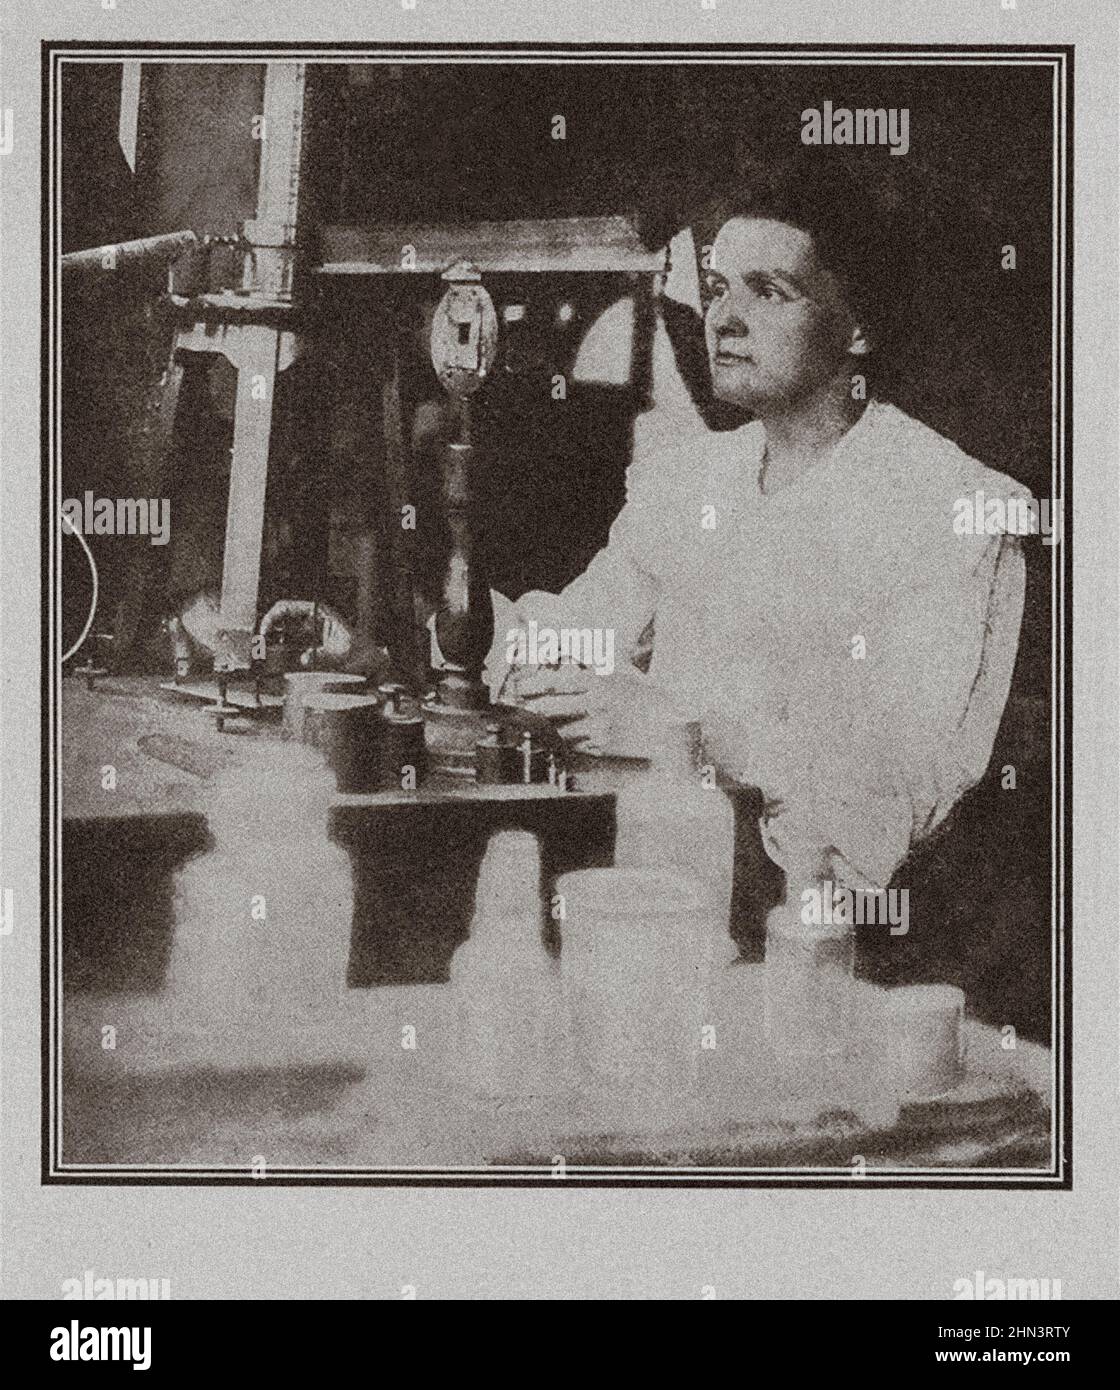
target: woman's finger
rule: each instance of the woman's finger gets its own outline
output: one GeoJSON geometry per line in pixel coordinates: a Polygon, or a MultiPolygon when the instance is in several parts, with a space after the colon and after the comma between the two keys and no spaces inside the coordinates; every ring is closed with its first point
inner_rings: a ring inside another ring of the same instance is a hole
{"type": "Polygon", "coordinates": [[[512,682],[518,694],[524,698],[540,695],[571,694],[588,690],[593,674],[580,667],[565,666],[557,668],[543,667],[539,668],[527,667],[514,668],[512,682]]]}
{"type": "Polygon", "coordinates": [[[533,712],[554,720],[580,718],[589,713],[587,696],[582,692],[533,695],[525,699],[525,707],[533,712]]]}
{"type": "Polygon", "coordinates": [[[611,741],[611,725],[609,719],[602,714],[595,714],[572,722],[558,729],[565,743],[577,746],[583,751],[594,753],[602,752],[609,748],[611,741]]]}

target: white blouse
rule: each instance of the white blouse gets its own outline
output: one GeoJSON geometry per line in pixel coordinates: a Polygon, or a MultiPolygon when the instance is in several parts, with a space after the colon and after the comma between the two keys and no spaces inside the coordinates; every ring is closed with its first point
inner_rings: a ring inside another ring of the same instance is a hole
{"type": "Polygon", "coordinates": [[[934,829],[986,769],[1010,686],[1023,608],[1025,573],[1020,540],[1004,531],[960,534],[957,502],[967,498],[1030,499],[1022,486],[970,458],[948,440],[891,405],[872,402],[826,459],[771,496],[758,489],[765,434],[758,423],[688,441],[631,465],[626,500],[603,550],[561,594],[528,593],[514,605],[495,593],[496,638],[489,667],[495,689],[504,669],[506,632],[533,617],[541,626],[613,629],[620,670],[652,620],[653,654],[647,678],[702,720],[708,755],[737,780],[761,789],[767,804],[761,828],[768,854],[790,876],[808,882],[823,865],[836,883],[883,888],[915,842],[934,829]]]}

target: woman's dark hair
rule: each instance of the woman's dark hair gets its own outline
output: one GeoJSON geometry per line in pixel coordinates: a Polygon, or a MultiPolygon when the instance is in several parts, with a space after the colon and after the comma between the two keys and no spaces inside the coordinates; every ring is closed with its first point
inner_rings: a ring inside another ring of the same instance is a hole
{"type": "Polygon", "coordinates": [[[857,321],[867,334],[876,366],[902,348],[909,320],[911,293],[907,269],[913,262],[917,247],[907,244],[902,224],[900,201],[885,184],[877,186],[865,171],[852,169],[845,164],[846,151],[813,149],[796,158],[769,162],[755,161],[742,165],[728,187],[715,190],[698,208],[692,222],[698,255],[714,240],[720,226],[732,217],[765,217],[800,228],[811,236],[819,260],[838,280],[857,321]]]}

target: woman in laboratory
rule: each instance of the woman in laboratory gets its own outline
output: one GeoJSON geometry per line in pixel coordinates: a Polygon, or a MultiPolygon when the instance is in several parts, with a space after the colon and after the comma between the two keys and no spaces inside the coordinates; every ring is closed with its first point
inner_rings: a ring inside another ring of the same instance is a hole
{"type": "Polygon", "coordinates": [[[855,889],[883,889],[915,843],[933,830],[985,771],[1008,694],[1024,605],[1024,564],[1020,539],[990,524],[980,531],[960,525],[962,499],[1030,499],[1022,486],[967,456],[957,445],[874,395],[875,364],[883,352],[886,299],[868,223],[853,200],[824,199],[811,183],[788,181],[766,189],[757,184],[728,208],[700,275],[707,302],[704,324],[714,395],[753,417],[742,428],[703,435],[634,463],[627,476],[627,501],[588,569],[559,594],[529,593],[510,608],[496,596],[496,637],[489,667],[494,688],[512,685],[530,707],[554,718],[577,749],[616,751],[640,703],[668,699],[701,720],[708,755],[737,781],[763,792],[763,846],[791,884],[826,880],[855,889]],[[532,620],[550,626],[612,629],[619,671],[610,678],[570,665],[560,669],[508,669],[509,630],[532,620]],[[653,628],[648,674],[624,663],[653,628]]]}

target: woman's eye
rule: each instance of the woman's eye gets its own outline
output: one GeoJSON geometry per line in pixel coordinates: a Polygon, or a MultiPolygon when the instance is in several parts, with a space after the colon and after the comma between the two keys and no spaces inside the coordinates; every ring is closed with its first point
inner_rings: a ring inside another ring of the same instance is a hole
{"type": "Polygon", "coordinates": [[[708,294],[712,297],[716,298],[721,297],[726,291],[726,286],[723,281],[708,278],[705,283],[708,294]]]}
{"type": "Polygon", "coordinates": [[[759,296],[768,302],[782,302],[785,297],[777,287],[772,285],[765,285],[759,291],[759,296]]]}

